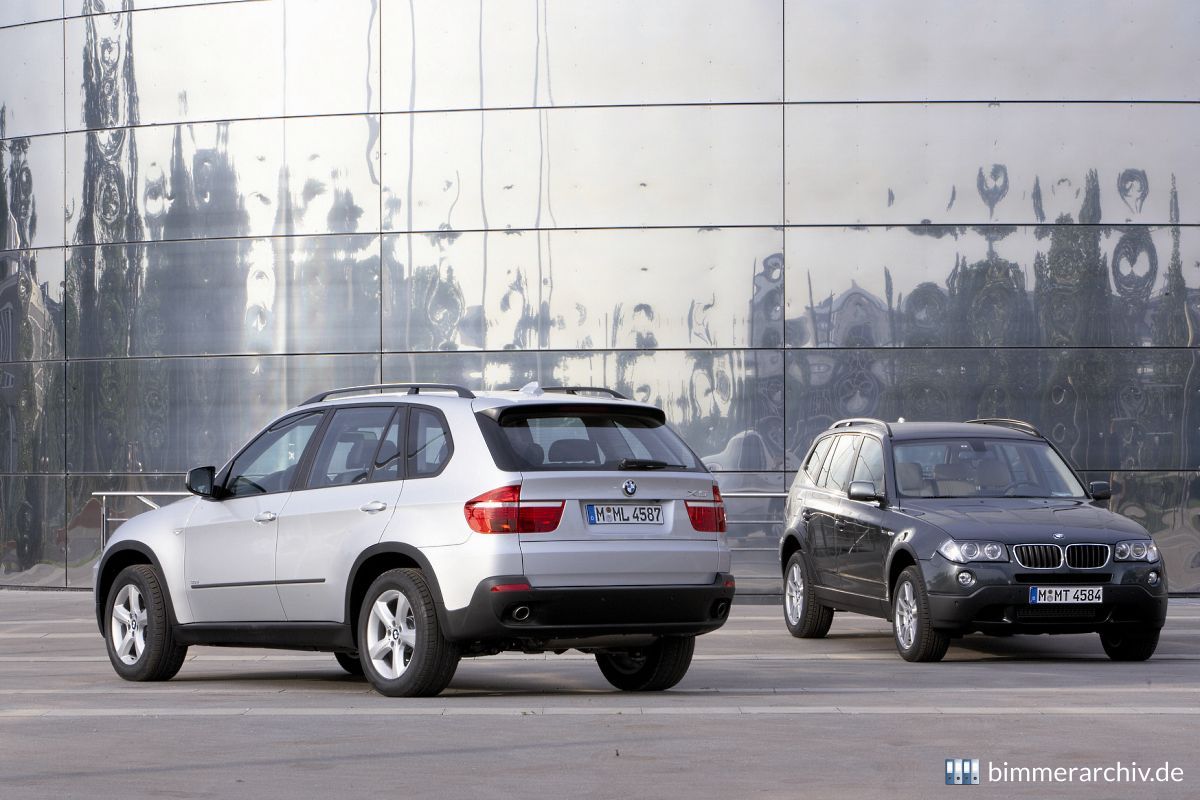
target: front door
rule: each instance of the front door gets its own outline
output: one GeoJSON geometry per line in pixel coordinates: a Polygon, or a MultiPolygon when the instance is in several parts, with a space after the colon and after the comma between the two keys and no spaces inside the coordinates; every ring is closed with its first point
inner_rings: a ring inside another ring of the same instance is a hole
{"type": "MultiPolygon", "coordinates": [[[[875,502],[857,501],[846,499],[840,521],[841,559],[839,568],[843,588],[848,591],[882,601],[884,597],[884,562],[889,545],[888,537],[884,531],[884,510],[875,502]]],[[[871,482],[879,492],[885,491],[882,444],[871,436],[864,436],[851,481],[871,482]]]]}
{"type": "Polygon", "coordinates": [[[289,500],[292,481],[322,416],[321,412],[306,412],[283,419],[258,437],[235,458],[222,483],[222,499],[198,503],[184,532],[186,594],[195,623],[239,621],[282,621],[284,615],[276,585],[275,552],[279,518],[289,500]]]}

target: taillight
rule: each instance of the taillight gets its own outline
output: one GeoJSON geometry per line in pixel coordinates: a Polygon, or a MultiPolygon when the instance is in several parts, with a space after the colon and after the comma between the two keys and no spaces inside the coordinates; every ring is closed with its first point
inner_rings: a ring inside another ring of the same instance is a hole
{"type": "Polygon", "coordinates": [[[469,528],[480,533],[540,533],[553,531],[558,527],[565,505],[564,501],[521,501],[519,484],[499,488],[480,495],[467,502],[464,507],[464,512],[469,528]]]}
{"type": "Polygon", "coordinates": [[[713,490],[713,499],[709,501],[685,501],[685,506],[693,529],[700,532],[726,532],[726,517],[724,505],[718,487],[714,483],[713,490]]]}

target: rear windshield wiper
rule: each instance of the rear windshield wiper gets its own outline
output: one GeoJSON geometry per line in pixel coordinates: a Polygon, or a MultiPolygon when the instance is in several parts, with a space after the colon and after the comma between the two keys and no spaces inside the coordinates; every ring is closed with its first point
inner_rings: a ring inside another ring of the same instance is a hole
{"type": "Polygon", "coordinates": [[[685,465],[677,464],[672,464],[664,461],[649,459],[624,458],[619,461],[617,466],[619,470],[651,470],[671,468],[683,469],[685,465]]]}

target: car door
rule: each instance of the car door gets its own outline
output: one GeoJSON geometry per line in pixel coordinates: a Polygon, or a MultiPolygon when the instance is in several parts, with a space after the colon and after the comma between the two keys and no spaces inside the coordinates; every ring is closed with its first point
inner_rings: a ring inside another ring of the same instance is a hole
{"type": "Polygon", "coordinates": [[[810,546],[810,555],[820,583],[832,589],[842,589],[842,579],[839,573],[841,548],[837,527],[846,501],[845,494],[861,435],[855,434],[844,434],[837,437],[830,452],[823,465],[817,486],[809,499],[806,509],[810,546]]]}
{"type": "Polygon", "coordinates": [[[184,531],[186,596],[195,622],[282,621],[284,614],[276,585],[275,557],[278,518],[287,504],[293,479],[323,418],[321,412],[306,412],[281,419],[249,444],[233,461],[223,476],[221,498],[198,503],[184,531]]]}
{"type": "MultiPolygon", "coordinates": [[[[884,562],[889,544],[884,525],[885,512],[876,502],[858,501],[845,499],[839,529],[841,558],[839,568],[842,586],[846,590],[882,601],[884,597],[884,562]]],[[[885,491],[883,446],[879,440],[871,436],[864,436],[860,447],[851,481],[871,482],[879,492],[885,491]]]]}
{"type": "Polygon", "coordinates": [[[339,407],[325,428],[303,484],[294,491],[280,520],[276,549],[276,580],[287,621],[344,621],[346,584],[353,562],[362,551],[379,541],[395,511],[403,486],[401,467],[401,436],[408,409],[391,405],[339,407]]]}

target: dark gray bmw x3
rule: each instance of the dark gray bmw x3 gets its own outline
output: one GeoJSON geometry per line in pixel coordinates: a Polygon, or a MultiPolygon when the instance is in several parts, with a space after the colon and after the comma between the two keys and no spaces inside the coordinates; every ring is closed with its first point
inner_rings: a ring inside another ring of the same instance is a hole
{"type": "Polygon", "coordinates": [[[870,419],[841,420],[816,439],[789,491],[780,555],[785,587],[785,623],[794,637],[820,638],[828,632],[835,611],[846,610],[891,619],[897,650],[908,661],[940,661],[952,638],[968,633],[1099,633],[1104,650],[1113,660],[1145,660],[1154,653],[1167,612],[1167,581],[1158,550],[1143,527],[1103,507],[1111,492],[1107,482],[1084,483],[1053,445],[1029,423],[989,418],[962,423],[886,422],[870,419]]]}

